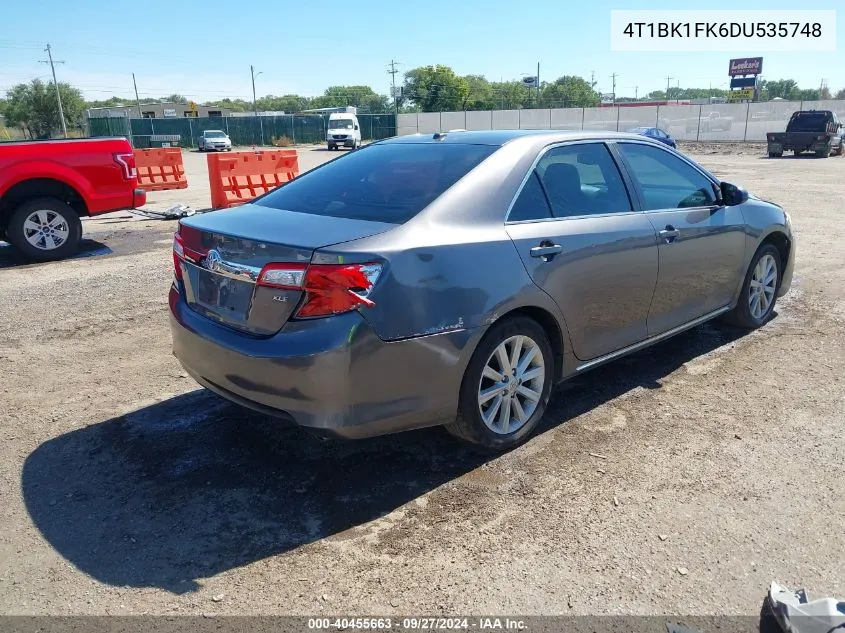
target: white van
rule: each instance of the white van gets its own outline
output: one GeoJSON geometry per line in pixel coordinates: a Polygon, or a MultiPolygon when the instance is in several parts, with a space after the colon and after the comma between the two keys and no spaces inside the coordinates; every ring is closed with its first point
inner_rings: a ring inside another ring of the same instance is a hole
{"type": "Polygon", "coordinates": [[[361,135],[359,122],[356,115],[348,112],[341,113],[330,113],[326,138],[328,150],[334,150],[340,146],[356,149],[361,145],[361,135]]]}

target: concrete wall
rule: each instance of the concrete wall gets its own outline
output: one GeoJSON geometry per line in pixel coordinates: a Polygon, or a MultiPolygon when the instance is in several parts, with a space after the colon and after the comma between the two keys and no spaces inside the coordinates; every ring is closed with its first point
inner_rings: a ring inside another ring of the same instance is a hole
{"type": "Polygon", "coordinates": [[[662,106],[507,110],[405,114],[399,114],[397,122],[397,135],[431,133],[453,129],[481,130],[498,129],[560,129],[610,131],[627,131],[635,127],[661,127],[679,140],[722,141],[765,141],[767,132],[784,130],[790,115],[797,110],[833,110],[845,123],[845,100],[830,101],[800,102],[775,101],[756,103],[676,105],[662,106]]]}

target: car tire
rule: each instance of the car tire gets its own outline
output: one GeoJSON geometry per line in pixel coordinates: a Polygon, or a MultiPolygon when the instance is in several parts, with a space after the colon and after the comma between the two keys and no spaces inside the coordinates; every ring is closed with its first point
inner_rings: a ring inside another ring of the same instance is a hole
{"type": "Polygon", "coordinates": [[[780,152],[769,152],[768,154],[770,158],[779,158],[783,156],[783,152],[782,151],[780,152]]]}
{"type": "Polygon", "coordinates": [[[831,153],[831,149],[827,149],[825,150],[819,150],[815,152],[816,157],[819,158],[825,158],[829,157],[831,153]]]}
{"type": "Polygon", "coordinates": [[[511,449],[527,439],[539,423],[547,408],[555,375],[555,357],[547,335],[541,326],[530,318],[520,316],[507,319],[492,326],[476,348],[464,374],[459,394],[459,410],[456,419],[445,426],[448,433],[484,452],[498,452],[511,449]],[[518,365],[526,363],[521,374],[519,368],[514,368],[504,380],[496,383],[496,376],[503,376],[510,367],[503,367],[499,360],[503,353],[508,364],[516,351],[518,365]],[[482,415],[489,414],[488,422],[482,415]],[[516,406],[523,414],[518,416],[516,406]]]}
{"type": "Polygon", "coordinates": [[[6,230],[9,242],[30,259],[37,261],[48,261],[66,258],[76,253],[78,249],[82,233],[81,221],[75,210],[57,198],[44,197],[29,200],[18,206],[12,214],[6,230]],[[32,222],[41,226],[45,220],[52,231],[48,237],[39,238],[38,234],[33,232],[32,222]],[[47,247],[50,242],[56,244],[59,237],[63,240],[54,247],[47,247]],[[38,247],[42,242],[44,247],[38,247]]]}
{"type": "Polygon", "coordinates": [[[748,270],[735,308],[726,315],[726,320],[732,324],[747,329],[756,329],[762,326],[770,318],[775,306],[782,277],[782,263],[780,253],[773,244],[763,244],[757,251],[752,259],[748,270]],[[757,301],[764,301],[763,296],[768,297],[768,303],[763,305],[755,304],[754,296],[761,297],[757,301]],[[770,271],[773,265],[774,277],[769,284],[770,271]],[[757,290],[760,286],[763,281],[762,289],[757,290]]]}

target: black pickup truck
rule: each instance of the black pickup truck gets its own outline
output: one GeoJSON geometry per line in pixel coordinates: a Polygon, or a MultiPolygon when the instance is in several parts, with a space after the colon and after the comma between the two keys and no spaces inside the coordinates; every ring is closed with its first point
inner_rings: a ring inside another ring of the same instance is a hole
{"type": "Polygon", "coordinates": [[[789,121],[785,132],[779,133],[767,133],[768,156],[773,157],[781,157],[785,151],[793,151],[796,156],[805,151],[812,151],[819,157],[827,157],[833,154],[841,155],[843,151],[843,128],[835,112],[824,110],[794,111],[789,121]]]}

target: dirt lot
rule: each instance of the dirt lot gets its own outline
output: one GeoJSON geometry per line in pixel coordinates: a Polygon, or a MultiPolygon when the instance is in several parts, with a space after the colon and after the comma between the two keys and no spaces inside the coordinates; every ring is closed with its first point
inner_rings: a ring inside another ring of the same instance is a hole
{"type": "MultiPolygon", "coordinates": [[[[795,284],[768,326],[749,335],[709,324],[559,387],[541,433],[526,445],[500,458],[479,459],[436,429],[358,443],[323,443],[198,390],[171,354],[165,298],[171,277],[171,222],[125,219],[126,213],[86,222],[87,258],[26,267],[0,247],[0,372],[0,478],[0,612],[22,614],[201,614],[486,614],[756,614],[772,579],[825,595],[845,595],[845,471],[845,268],[845,159],[765,159],[759,151],[733,155],[696,145],[704,165],[791,210],[799,242],[795,284]]],[[[203,155],[186,154],[191,190],[150,195],[150,209],[180,202],[207,207],[203,155]]],[[[300,160],[306,168],[335,154],[307,149],[300,160]]]]}

